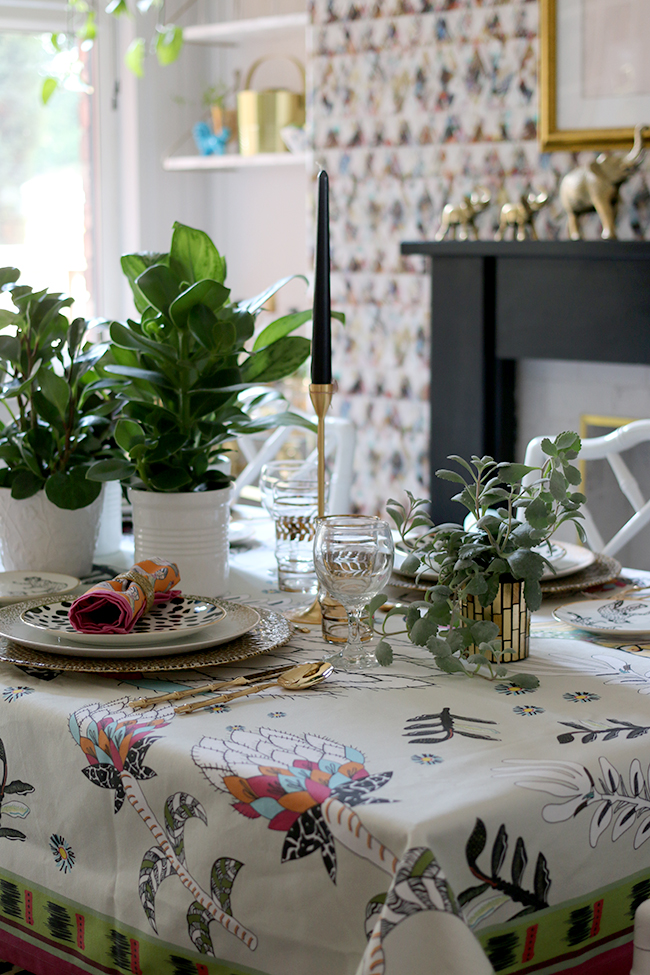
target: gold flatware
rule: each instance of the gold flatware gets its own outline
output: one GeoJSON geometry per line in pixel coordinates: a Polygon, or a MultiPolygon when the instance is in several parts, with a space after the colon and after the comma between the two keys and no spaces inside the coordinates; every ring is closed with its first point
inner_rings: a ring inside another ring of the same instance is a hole
{"type": "Polygon", "coordinates": [[[154,704],[178,700],[188,697],[212,691],[258,683],[272,677],[278,676],[293,669],[285,665],[251,674],[245,675],[225,681],[215,681],[178,691],[170,692],[166,694],[139,698],[129,702],[130,706],[135,709],[141,709],[154,704]]]}
{"type": "Polygon", "coordinates": [[[180,714],[187,714],[199,709],[230,701],[237,698],[253,694],[265,689],[278,685],[287,690],[293,691],[307,689],[325,679],[333,670],[333,665],[327,661],[323,661],[297,666],[286,671],[274,680],[215,697],[193,702],[175,707],[174,712],[180,714]]]}

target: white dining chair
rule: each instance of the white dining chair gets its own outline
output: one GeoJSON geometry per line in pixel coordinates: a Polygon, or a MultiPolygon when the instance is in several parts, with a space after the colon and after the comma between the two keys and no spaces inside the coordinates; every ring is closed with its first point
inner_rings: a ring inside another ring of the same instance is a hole
{"type": "Polygon", "coordinates": [[[634,920],[633,963],[630,975],[650,975],[650,900],[646,900],[640,904],[636,911],[634,920]]]}
{"type": "MultiPolygon", "coordinates": [[[[328,415],[325,419],[326,460],[330,473],[330,485],[328,510],[330,514],[348,514],[351,510],[351,490],[353,475],[356,440],[356,428],[350,420],[328,415]]],[[[278,428],[262,441],[253,436],[238,437],[237,444],[248,463],[233,483],[230,505],[236,504],[244,487],[256,482],[263,466],[275,458],[293,432],[301,428],[297,426],[283,426],[278,428]]],[[[317,451],[313,450],[305,460],[305,465],[317,466],[317,451]]],[[[316,417],[309,418],[316,422],[316,417]]]]}
{"type": "MultiPolygon", "coordinates": [[[[650,522],[650,500],[645,500],[637,481],[620,455],[624,451],[650,440],[650,418],[629,423],[604,436],[583,439],[578,460],[588,460],[607,459],[621,490],[634,510],[633,514],[609,541],[605,542],[588,509],[583,507],[584,518],[582,522],[590,549],[608,555],[614,555],[650,522]]],[[[542,451],[541,444],[544,438],[540,436],[530,441],[526,450],[524,464],[541,467],[548,458],[542,451]]],[[[535,479],[535,474],[524,477],[524,484],[535,479]]]]}

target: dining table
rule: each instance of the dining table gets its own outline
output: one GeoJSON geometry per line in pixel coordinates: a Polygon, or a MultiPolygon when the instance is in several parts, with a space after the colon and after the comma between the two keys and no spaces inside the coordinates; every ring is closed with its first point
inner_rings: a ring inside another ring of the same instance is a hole
{"type": "Polygon", "coordinates": [[[320,628],[288,621],[308,599],[278,590],[270,523],[260,516],[232,549],[225,609],[234,619],[243,606],[258,609],[262,636],[219,645],[185,668],[175,656],[121,657],[104,671],[104,657],[68,657],[3,638],[0,644],[0,957],[36,975],[125,972],[140,975],[518,975],[629,975],[635,909],[650,896],[650,644],[614,633],[605,639],[554,618],[553,609],[584,598],[643,600],[650,572],[624,568],[617,578],[587,593],[551,594],[533,616],[530,656],[492,679],[441,672],[427,649],[408,642],[400,615],[391,617],[393,664],[354,672],[338,669],[307,690],[288,690],[271,682],[259,692],[178,714],[167,695],[215,681],[250,680],[261,673],[329,657],[335,648],[323,642],[320,628]],[[131,704],[144,696],[154,700],[142,709],[131,704]],[[536,674],[537,688],[517,675],[536,674]]]}

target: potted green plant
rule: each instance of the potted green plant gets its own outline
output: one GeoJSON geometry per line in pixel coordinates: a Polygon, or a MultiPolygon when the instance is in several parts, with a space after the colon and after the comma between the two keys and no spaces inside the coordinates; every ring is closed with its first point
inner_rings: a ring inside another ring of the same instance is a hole
{"type": "Polygon", "coordinates": [[[254,433],[286,423],[311,427],[310,422],[288,412],[253,420],[238,404],[238,393],[291,375],[311,352],[309,339],[289,334],[311,318],[311,310],[287,315],[269,324],[256,337],[249,352],[246,346],[254,336],[256,316],[265,303],[289,278],[280,281],[252,300],[233,303],[225,283],[226,262],[206,233],[175,222],[168,254],[131,254],[122,258],[122,267],[130,283],[140,319],[110,325],[113,364],[106,367],[122,406],[114,435],[125,456],[95,463],[88,476],[96,480],[118,479],[129,485],[133,505],[136,559],[156,555],[179,562],[185,590],[206,595],[222,593],[228,569],[228,506],[230,475],[223,469],[224,445],[241,434],[254,433]]]}
{"type": "MultiPolygon", "coordinates": [[[[464,524],[434,524],[427,511],[428,503],[409,494],[407,506],[391,499],[387,507],[410,554],[401,567],[407,573],[437,572],[438,582],[427,589],[425,599],[391,611],[405,616],[406,633],[414,644],[428,648],[443,671],[498,676],[505,674],[503,663],[528,657],[530,612],[538,609],[542,602],[541,578],[548,565],[548,542],[562,523],[572,522],[584,541],[580,508],[586,498],[574,489],[581,483],[580,470],[571,463],[580,451],[580,437],[567,431],[541,445],[548,459],[541,469],[513,463],[498,463],[491,457],[471,457],[471,463],[455,455],[451,457],[463,471],[439,470],[436,476],[457,483],[461,489],[454,498],[470,512],[464,524]]],[[[390,664],[392,651],[384,624],[377,654],[380,663],[390,664]]],[[[532,675],[517,675],[525,684],[538,683],[532,675]]],[[[370,605],[373,612],[378,608],[379,597],[370,605]]]]}
{"type": "Polygon", "coordinates": [[[202,101],[204,108],[211,112],[212,126],[214,134],[219,134],[226,125],[231,131],[231,138],[236,134],[233,130],[233,120],[236,124],[236,113],[233,111],[227,114],[225,106],[227,96],[231,93],[231,89],[222,81],[217,84],[209,87],[203,92],[202,101]]]}
{"type": "Polygon", "coordinates": [[[89,324],[81,317],[70,322],[62,312],[74,299],[17,284],[21,272],[14,268],[1,268],[0,287],[11,295],[16,311],[0,309],[0,328],[8,332],[0,337],[0,361],[4,375],[0,396],[5,412],[0,427],[0,536],[4,569],[34,569],[67,572],[77,576],[90,572],[101,506],[101,484],[87,480],[85,475],[93,463],[110,452],[114,404],[97,372],[97,365],[108,346],[84,342],[89,324]]]}

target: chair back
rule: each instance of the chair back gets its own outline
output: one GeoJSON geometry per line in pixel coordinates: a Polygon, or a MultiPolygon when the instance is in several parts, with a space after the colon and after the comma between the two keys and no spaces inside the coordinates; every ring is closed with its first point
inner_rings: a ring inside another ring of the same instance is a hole
{"type": "MultiPolygon", "coordinates": [[[[650,501],[645,500],[637,481],[620,455],[624,451],[650,439],[650,418],[629,423],[604,436],[583,439],[579,460],[607,459],[621,490],[634,510],[633,514],[609,541],[605,542],[588,508],[582,508],[585,516],[583,523],[589,547],[593,550],[608,555],[614,555],[650,522],[650,501]]],[[[535,437],[527,446],[524,464],[541,467],[547,459],[541,448],[543,437],[535,437]]],[[[535,475],[527,475],[524,484],[535,479],[535,475]]]]}

